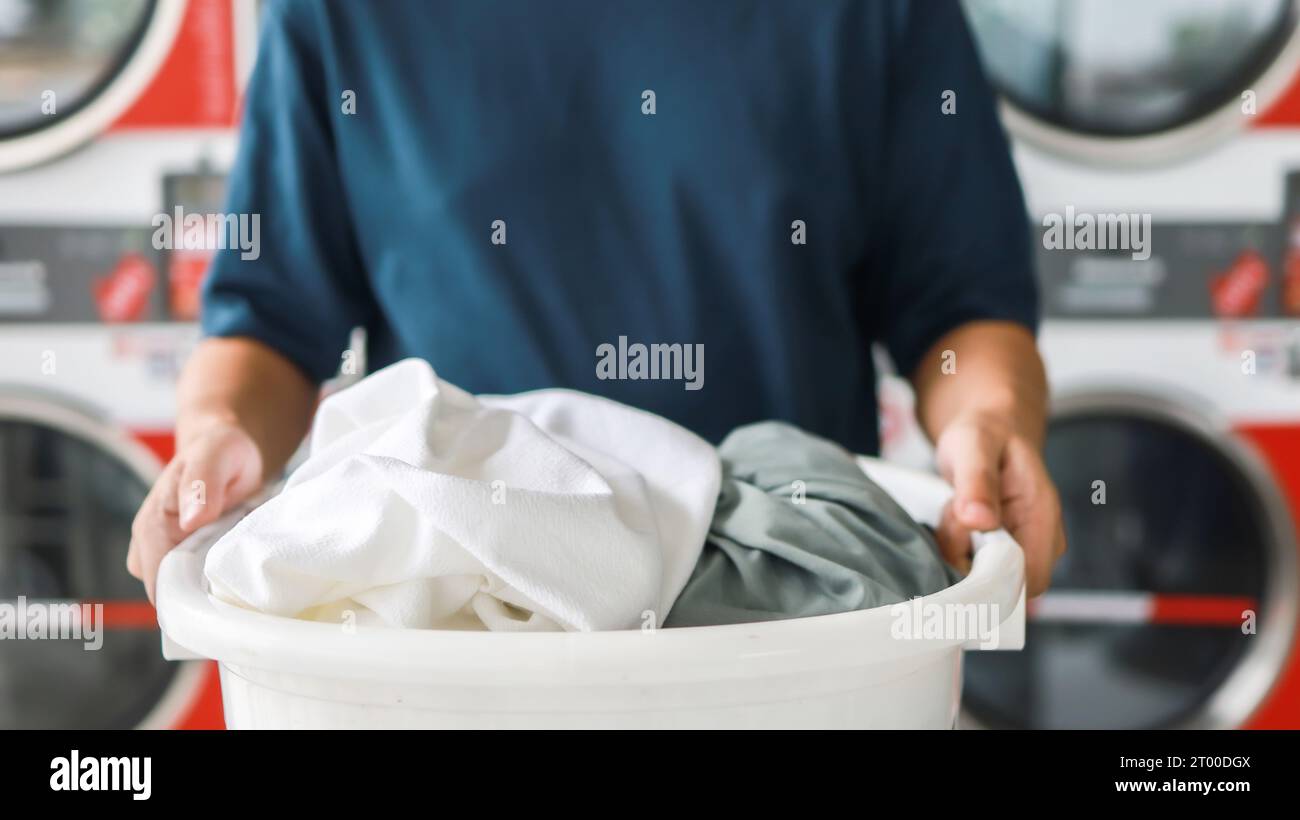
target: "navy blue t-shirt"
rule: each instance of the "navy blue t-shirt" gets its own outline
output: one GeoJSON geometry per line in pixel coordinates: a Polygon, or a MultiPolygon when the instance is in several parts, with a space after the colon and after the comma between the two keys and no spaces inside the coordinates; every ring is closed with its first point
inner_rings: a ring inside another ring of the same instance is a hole
{"type": "Polygon", "coordinates": [[[739,424],[778,418],[867,453],[878,446],[872,344],[882,342],[904,375],[945,332],[970,319],[1004,319],[1033,327],[1038,309],[1025,207],[991,95],[957,3],[890,0],[666,0],[439,2],[287,0],[268,5],[227,210],[260,216],[260,256],[220,251],[207,280],[202,320],[208,335],[255,337],[280,351],[317,381],[336,373],[352,327],[367,328],[371,369],[407,356],[426,357],[442,377],[470,391],[500,393],[559,385],[597,393],[664,415],[716,441],[739,424]],[[691,380],[665,357],[652,380],[636,344],[703,347],[702,370],[691,380]]]}

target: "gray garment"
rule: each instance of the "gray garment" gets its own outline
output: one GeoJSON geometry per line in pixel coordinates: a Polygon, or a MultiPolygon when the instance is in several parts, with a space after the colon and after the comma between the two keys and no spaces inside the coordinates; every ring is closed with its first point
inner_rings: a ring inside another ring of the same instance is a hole
{"type": "Polygon", "coordinates": [[[723,474],[720,495],[708,539],[692,575],[663,624],[668,627],[727,624],[819,615],[887,605],[945,589],[961,576],[943,561],[931,533],[911,519],[886,492],[865,476],[851,454],[835,444],[781,422],[761,422],[734,430],[720,446],[723,474]]]}

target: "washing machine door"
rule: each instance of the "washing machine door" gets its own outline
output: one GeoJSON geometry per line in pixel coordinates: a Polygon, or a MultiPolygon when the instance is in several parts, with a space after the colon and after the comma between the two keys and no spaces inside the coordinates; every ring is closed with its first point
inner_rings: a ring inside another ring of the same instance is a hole
{"type": "Polygon", "coordinates": [[[1044,454],[1060,491],[1070,550],[1054,570],[1051,590],[1030,605],[1025,650],[1019,653],[971,653],[966,660],[964,704],[967,725],[1024,728],[1152,728],[1241,726],[1264,699],[1286,660],[1296,618],[1295,540],[1283,502],[1259,462],[1222,427],[1204,420],[1187,405],[1140,394],[1092,393],[1063,400],[1050,426],[1044,454]]]}
{"type": "Polygon", "coordinates": [[[1246,113],[1261,112],[1286,89],[1300,67],[1300,41],[1295,0],[963,0],[989,77],[1008,103],[1004,111],[1008,126],[1018,135],[1056,153],[1105,164],[1166,161],[1204,149],[1250,120],[1246,113]]]}
{"type": "Polygon", "coordinates": [[[185,0],[0,0],[0,173],[40,163],[69,150],[101,133],[133,104],[157,72],[175,40],[185,8],[185,0]]]}
{"type": "Polygon", "coordinates": [[[47,398],[0,392],[0,616],[9,620],[0,644],[0,728],[124,728],[167,725],[167,711],[177,713],[193,699],[194,671],[162,660],[154,615],[138,583],[123,566],[133,518],[160,466],[146,450],[82,413],[47,398]],[[99,648],[94,640],[53,638],[55,616],[47,617],[44,629],[37,629],[38,607],[84,602],[103,603],[99,648]]]}

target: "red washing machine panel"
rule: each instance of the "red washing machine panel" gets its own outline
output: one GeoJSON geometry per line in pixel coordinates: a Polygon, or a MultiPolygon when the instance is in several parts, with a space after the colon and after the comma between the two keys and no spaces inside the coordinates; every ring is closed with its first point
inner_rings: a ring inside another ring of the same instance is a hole
{"type": "MultiPolygon", "coordinates": [[[[1293,527],[1300,528],[1300,425],[1249,425],[1237,427],[1237,432],[1254,445],[1259,454],[1268,464],[1277,480],[1291,514],[1293,527]]],[[[1247,723],[1245,728],[1262,729],[1300,729],[1300,625],[1297,626],[1289,656],[1271,693],[1247,723]]],[[[1300,114],[1300,106],[1295,112],[1300,114]]]]}
{"type": "Polygon", "coordinates": [[[174,728],[185,730],[208,730],[225,728],[219,673],[216,662],[204,662],[203,680],[197,694],[187,711],[180,716],[174,728]]]}
{"type": "Polygon", "coordinates": [[[1254,124],[1258,127],[1300,127],[1300,73],[1297,73],[1281,96],[1266,110],[1262,112],[1254,124]]]}
{"type": "Polygon", "coordinates": [[[238,89],[236,63],[234,9],[231,0],[190,0],[172,48],[151,84],[131,108],[120,117],[110,130],[166,128],[228,128],[236,123],[238,111],[238,89]]]}
{"type": "Polygon", "coordinates": [[[159,460],[163,464],[169,463],[175,452],[175,437],[173,432],[164,430],[135,430],[132,434],[137,440],[148,448],[159,460]]]}

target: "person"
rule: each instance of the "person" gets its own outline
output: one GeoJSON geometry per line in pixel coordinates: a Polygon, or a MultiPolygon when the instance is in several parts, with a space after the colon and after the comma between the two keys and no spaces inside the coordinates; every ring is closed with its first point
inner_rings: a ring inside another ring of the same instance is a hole
{"type": "Polygon", "coordinates": [[[368,3],[285,0],[267,6],[229,191],[229,212],[261,217],[259,252],[220,251],[205,281],[201,341],[179,379],[176,454],[137,513],[127,564],[153,597],[157,566],[168,549],[279,474],[308,431],[321,382],[338,372],[353,328],[365,328],[371,364],[424,356],[445,379],[472,392],[504,393],[557,385],[596,393],[661,414],[716,442],[737,425],[778,418],[864,454],[878,450],[873,345],[879,343],[916,389],[918,417],[955,492],[938,532],[946,558],[961,567],[974,530],[1006,526],[1025,549],[1029,592],[1042,592],[1065,546],[1058,497],[1041,457],[1048,391],[1035,343],[1037,297],[1026,209],[991,94],[957,2],[823,0],[818,3],[585,0],[368,3]],[[700,354],[692,377],[609,363],[637,345],[677,345],[700,354]]]}

